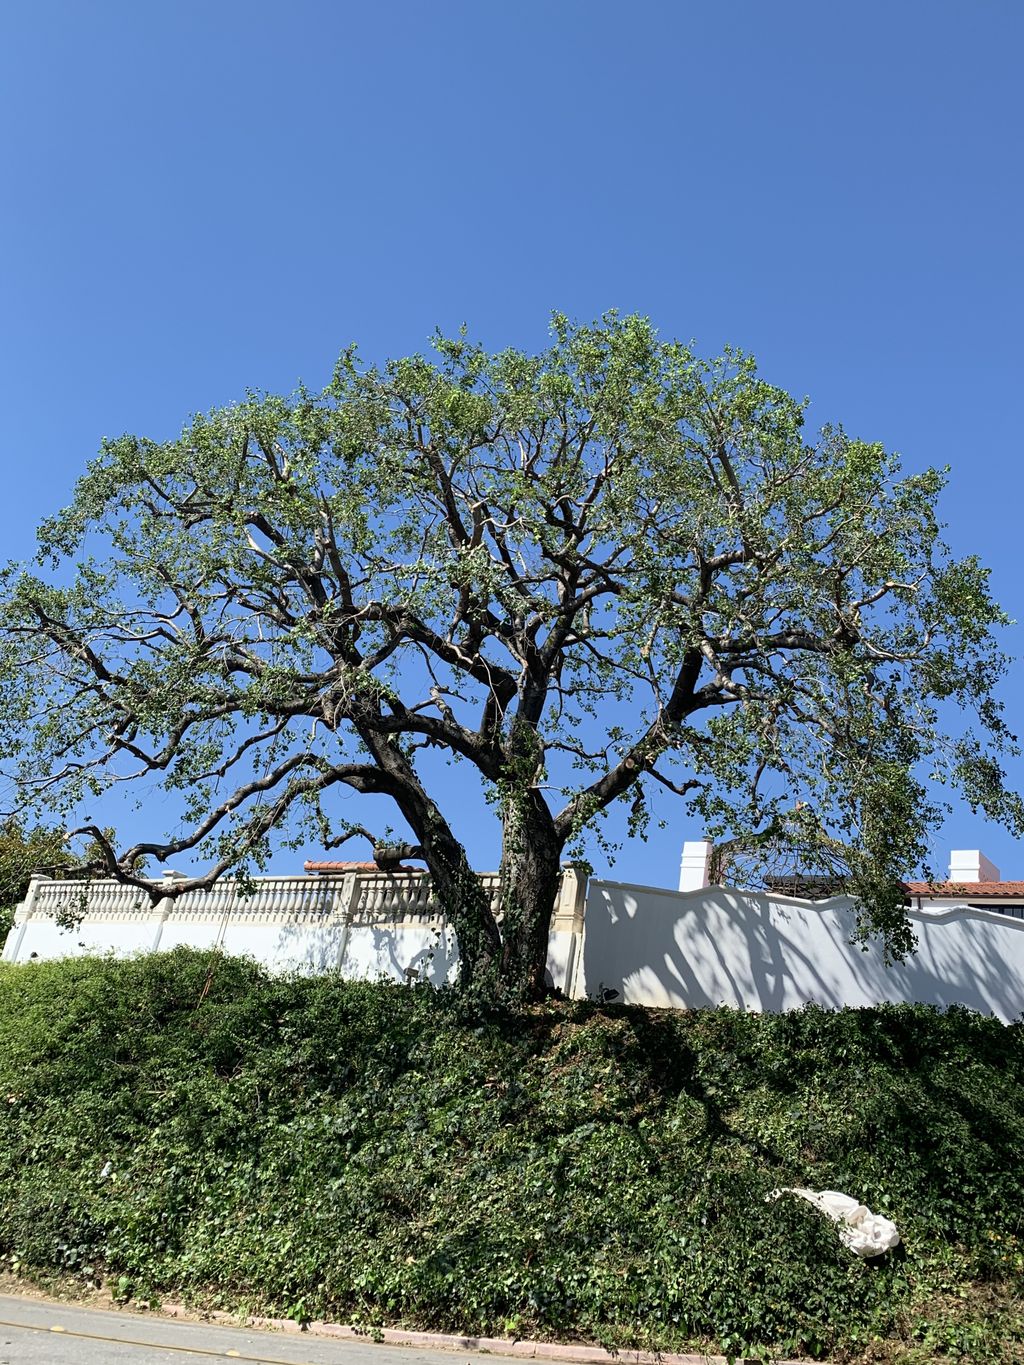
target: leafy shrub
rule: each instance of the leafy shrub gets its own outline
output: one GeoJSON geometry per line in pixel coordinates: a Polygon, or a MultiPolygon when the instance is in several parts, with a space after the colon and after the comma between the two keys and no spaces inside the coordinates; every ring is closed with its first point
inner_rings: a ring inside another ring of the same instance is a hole
{"type": "MultiPolygon", "coordinates": [[[[245,960],[180,949],[127,961],[86,959],[6,968],[0,975],[0,1252],[26,1268],[108,1279],[121,1293],[178,1293],[272,1312],[480,1333],[553,1335],[672,1349],[696,1343],[840,1356],[879,1336],[924,1342],[977,1343],[980,1326],[959,1321],[939,1331],[923,1307],[930,1297],[987,1285],[990,1299],[1019,1294],[1024,1263],[1019,1145],[1024,1126],[1024,1031],[962,1010],[901,1007],[757,1016],[727,1010],[674,1013],[576,1003],[473,1018],[455,995],[326,977],[277,979],[245,960]],[[764,1201],[769,1189],[794,1184],[845,1190],[897,1221],[907,1245],[875,1264],[850,1257],[824,1219],[797,1200],[764,1201]]],[[[1017,1359],[1021,1320],[988,1305],[987,1359],[1017,1359]]]]}

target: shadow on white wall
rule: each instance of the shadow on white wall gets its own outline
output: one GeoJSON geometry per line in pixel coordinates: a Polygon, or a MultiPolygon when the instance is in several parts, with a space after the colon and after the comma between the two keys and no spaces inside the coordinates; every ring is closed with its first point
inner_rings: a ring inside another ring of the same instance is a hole
{"type": "Polygon", "coordinates": [[[919,951],[905,962],[886,966],[881,948],[873,943],[864,948],[850,943],[855,915],[847,898],[815,902],[719,887],[680,893],[593,880],[588,889],[582,962],[575,993],[581,995],[614,990],[624,1002],[666,1007],[707,1007],[725,1004],[749,1010],[779,1012],[812,1002],[829,1007],[911,1002],[948,1006],[958,1003],[1009,1022],[1024,1013],[1024,921],[967,907],[940,911],[910,911],[919,951]]]}

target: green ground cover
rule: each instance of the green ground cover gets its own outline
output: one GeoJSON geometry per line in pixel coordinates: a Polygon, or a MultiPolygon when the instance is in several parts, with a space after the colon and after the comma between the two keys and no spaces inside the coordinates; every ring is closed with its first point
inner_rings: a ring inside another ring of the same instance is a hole
{"type": "Polygon", "coordinates": [[[685,1014],[556,1002],[518,1015],[471,1015],[456,997],[419,988],[270,977],[253,963],[187,950],[126,961],[92,960],[7,967],[0,971],[0,1258],[16,1274],[102,1281],[121,1297],[183,1296],[195,1303],[293,1316],[682,1349],[699,1343],[735,1353],[758,1349],[847,1360],[1024,1360],[1024,1030],[961,1010],[897,1007],[756,1017],[726,1010],[685,1014]],[[764,1201],[775,1185],[841,1189],[896,1220],[906,1244],[874,1264],[850,1256],[825,1220],[798,1200],[764,1201]]]}

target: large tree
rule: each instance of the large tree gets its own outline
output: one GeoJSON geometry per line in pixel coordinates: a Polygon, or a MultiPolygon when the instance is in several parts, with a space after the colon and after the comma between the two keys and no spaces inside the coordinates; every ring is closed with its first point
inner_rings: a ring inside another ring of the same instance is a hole
{"type": "Polygon", "coordinates": [[[592,327],[554,317],[552,346],[542,354],[488,353],[462,336],[436,339],[436,355],[368,366],[346,351],[325,391],[257,396],[190,421],[176,441],[108,440],[79,483],[70,507],[42,527],[39,565],[7,572],[2,624],[0,745],[21,804],[73,814],[112,786],[156,781],[181,796],[178,829],[122,848],[90,825],[112,875],[139,885],[138,859],[205,858],[199,873],[169,889],[171,895],[259,861],[272,838],[313,836],[332,847],[352,833],[341,791],[387,796],[404,818],[458,934],[464,983],[518,997],[539,991],[560,864],[613,803],[625,798],[641,833],[652,788],[666,787],[711,835],[784,839],[812,866],[841,860],[866,933],[880,931],[897,954],[910,944],[898,879],[922,862],[946,783],[991,817],[1022,828],[1021,802],[1005,789],[1000,757],[1014,747],[992,690],[1005,667],[992,633],[1004,621],[975,557],[955,562],[941,543],[935,509],[941,473],[902,474],[895,457],[834,427],[807,435],[804,404],[762,380],[741,353],[706,362],[635,317],[608,316],[592,327]],[[496,923],[417,751],[429,745],[476,770],[502,824],[503,915],[496,923]]]}

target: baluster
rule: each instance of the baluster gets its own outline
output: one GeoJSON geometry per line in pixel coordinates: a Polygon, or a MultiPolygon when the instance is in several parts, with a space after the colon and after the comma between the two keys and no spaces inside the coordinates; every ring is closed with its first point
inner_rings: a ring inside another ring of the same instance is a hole
{"type": "Polygon", "coordinates": [[[309,918],[305,889],[294,877],[289,877],[282,882],[282,911],[285,918],[294,922],[301,922],[309,918]]]}

